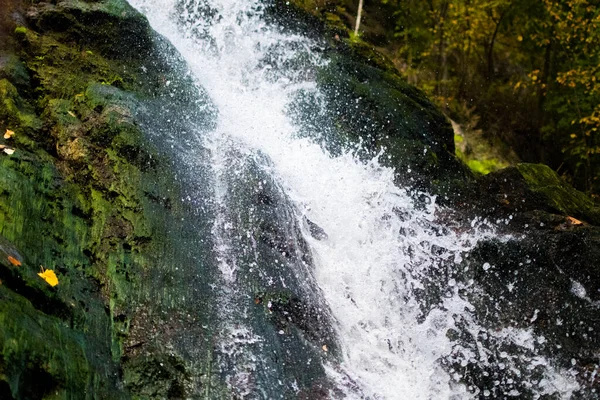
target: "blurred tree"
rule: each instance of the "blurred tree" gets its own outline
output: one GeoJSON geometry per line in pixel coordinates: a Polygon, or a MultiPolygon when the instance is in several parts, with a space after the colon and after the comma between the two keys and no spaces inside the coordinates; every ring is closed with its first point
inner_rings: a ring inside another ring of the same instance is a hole
{"type": "Polygon", "coordinates": [[[567,175],[578,188],[600,194],[600,7],[591,0],[381,0],[394,9],[395,28],[393,39],[397,65],[410,81],[425,90],[455,119],[475,117],[479,119],[479,127],[489,135],[499,136],[515,148],[523,160],[547,163],[567,175]]]}

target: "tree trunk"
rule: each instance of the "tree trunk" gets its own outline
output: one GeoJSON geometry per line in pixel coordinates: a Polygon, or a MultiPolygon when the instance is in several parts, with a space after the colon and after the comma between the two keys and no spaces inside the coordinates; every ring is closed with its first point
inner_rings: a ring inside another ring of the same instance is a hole
{"type": "Polygon", "coordinates": [[[511,2],[502,12],[497,22],[496,23],[494,31],[489,43],[488,47],[487,56],[487,76],[486,76],[488,83],[491,81],[494,75],[493,50],[499,29],[501,25],[502,21],[508,12],[512,5],[511,2]]]}
{"type": "Polygon", "coordinates": [[[550,74],[552,59],[552,41],[551,39],[545,47],[544,61],[537,94],[538,99],[537,122],[538,136],[536,146],[538,150],[538,155],[539,161],[544,162],[545,152],[543,147],[542,128],[544,125],[545,119],[544,106],[546,95],[546,90],[550,74]]]}
{"type": "Polygon", "coordinates": [[[361,21],[363,4],[363,0],[359,0],[359,4],[357,12],[357,16],[355,26],[354,35],[357,37],[360,26],[361,21]]]}
{"type": "Polygon", "coordinates": [[[436,71],[436,82],[435,93],[439,96],[445,97],[445,82],[447,79],[447,68],[446,45],[445,32],[444,28],[449,2],[444,0],[440,7],[439,19],[437,24],[439,33],[438,50],[438,68],[436,71]]]}

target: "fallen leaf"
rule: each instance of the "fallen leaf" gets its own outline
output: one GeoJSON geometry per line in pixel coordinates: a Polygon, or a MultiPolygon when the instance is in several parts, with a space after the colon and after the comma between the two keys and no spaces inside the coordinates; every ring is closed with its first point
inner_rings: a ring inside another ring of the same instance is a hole
{"type": "Polygon", "coordinates": [[[68,114],[73,117],[76,118],[76,116],[72,111],[68,111],[68,114]]]}
{"type": "Polygon", "coordinates": [[[58,279],[54,271],[50,269],[46,269],[45,270],[43,266],[41,266],[41,272],[37,274],[46,281],[49,285],[53,287],[59,284],[58,279]]]}
{"type": "Polygon", "coordinates": [[[17,266],[21,266],[21,262],[17,259],[11,256],[8,256],[8,261],[13,265],[19,267],[17,266]]]}
{"type": "Polygon", "coordinates": [[[6,154],[11,155],[15,152],[15,149],[14,148],[10,148],[6,147],[4,148],[3,149],[3,150],[6,154]]]}
{"type": "Polygon", "coordinates": [[[7,129],[4,135],[4,139],[9,139],[14,135],[14,131],[7,129]]]}
{"type": "Polygon", "coordinates": [[[324,352],[328,352],[328,348],[327,345],[323,345],[322,348],[324,352]]]}
{"type": "Polygon", "coordinates": [[[567,222],[572,225],[579,226],[579,225],[583,225],[583,222],[577,219],[570,216],[567,217],[567,222]]]}

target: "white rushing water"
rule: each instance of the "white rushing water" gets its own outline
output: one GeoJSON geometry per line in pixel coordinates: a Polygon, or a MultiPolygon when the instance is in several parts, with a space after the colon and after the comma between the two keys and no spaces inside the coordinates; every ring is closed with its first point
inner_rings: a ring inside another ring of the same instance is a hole
{"type": "MultiPolygon", "coordinates": [[[[298,89],[317,93],[316,83],[305,77],[311,74],[281,70],[276,66],[302,55],[316,65],[324,62],[311,50],[317,45],[302,37],[281,33],[265,24],[260,17],[260,4],[251,0],[211,0],[200,3],[195,0],[130,0],[131,4],[145,14],[154,28],[173,43],[186,61],[195,79],[207,92],[218,111],[216,130],[202,140],[212,153],[215,182],[214,195],[218,203],[226,191],[226,181],[221,177],[228,167],[227,152],[233,145],[240,154],[250,156],[259,151],[271,160],[270,172],[293,202],[300,220],[305,216],[324,230],[328,239],[317,241],[304,231],[315,261],[315,277],[335,318],[341,344],[342,362],[327,367],[329,374],[348,398],[399,399],[426,399],[469,398],[487,394],[458,383],[462,375],[441,368],[440,359],[448,357],[464,366],[470,363],[484,364],[491,351],[478,342],[475,350],[457,345],[447,338],[447,332],[460,321],[475,339],[485,334],[489,342],[509,341],[523,349],[520,361],[545,366],[549,363],[533,351],[537,338],[527,331],[505,331],[486,333],[470,318],[471,305],[459,296],[459,291],[470,285],[457,282],[448,272],[483,236],[493,234],[481,227],[485,221],[474,221],[472,231],[460,233],[437,225],[435,199],[429,198],[425,207],[417,207],[407,190],[394,185],[394,170],[381,166],[376,158],[367,163],[360,161],[349,152],[333,157],[309,139],[301,138],[285,109],[298,89]],[[444,304],[434,309],[423,318],[420,302],[414,292],[423,287],[424,277],[433,271],[439,276],[443,289],[444,304]],[[277,60],[265,64],[266,55],[277,60]]],[[[547,366],[544,378],[529,384],[538,387],[539,394],[558,392],[566,397],[578,387],[569,375],[547,366]]],[[[226,239],[226,221],[217,215],[214,233],[224,281],[233,281],[238,267],[227,255],[232,251],[226,239]]],[[[261,340],[250,333],[245,334],[254,343],[261,340]]],[[[506,368],[512,368],[511,357],[506,356],[506,368]]],[[[518,397],[519,393],[515,390],[502,395],[518,397]]],[[[256,357],[244,357],[256,364],[256,357]]]]}

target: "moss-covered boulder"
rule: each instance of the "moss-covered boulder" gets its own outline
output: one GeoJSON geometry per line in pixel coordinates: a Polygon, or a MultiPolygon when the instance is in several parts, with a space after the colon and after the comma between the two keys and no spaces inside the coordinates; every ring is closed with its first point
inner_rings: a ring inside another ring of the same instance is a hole
{"type": "Polygon", "coordinates": [[[590,197],[583,193],[576,190],[565,182],[551,169],[548,166],[540,164],[518,164],[516,168],[524,180],[528,188],[534,193],[543,196],[545,202],[556,212],[564,215],[576,217],[587,221],[596,225],[600,225],[600,206],[595,203],[590,197]]]}
{"type": "Polygon", "coordinates": [[[2,45],[0,49],[0,130],[2,134],[0,163],[0,398],[12,399],[153,398],[164,395],[182,397],[201,384],[206,367],[192,368],[194,357],[181,357],[182,337],[172,333],[175,325],[190,324],[185,341],[195,343],[198,353],[206,354],[206,331],[198,332],[199,319],[207,317],[206,297],[209,289],[194,283],[204,263],[201,253],[187,251],[195,236],[186,231],[184,221],[193,221],[184,205],[171,199],[180,199],[180,190],[171,174],[168,158],[161,150],[162,144],[143,129],[144,114],[172,90],[180,90],[182,103],[206,102],[175,64],[167,62],[164,54],[174,53],[162,39],[152,32],[145,18],[123,1],[12,2],[2,12],[2,45]],[[54,272],[59,282],[54,287],[39,275],[42,269],[54,272]],[[191,302],[184,299],[192,292],[201,291],[191,302]]]}

